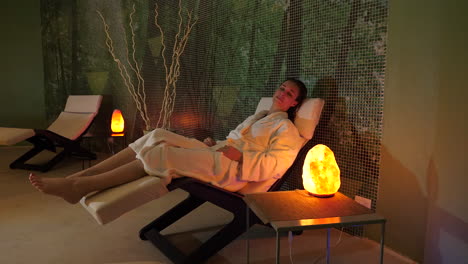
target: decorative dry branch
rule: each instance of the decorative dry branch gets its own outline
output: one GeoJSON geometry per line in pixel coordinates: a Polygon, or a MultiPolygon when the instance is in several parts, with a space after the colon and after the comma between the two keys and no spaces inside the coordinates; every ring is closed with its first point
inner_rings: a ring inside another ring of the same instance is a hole
{"type": "Polygon", "coordinates": [[[155,25],[160,29],[162,49],[162,54],[165,71],[165,86],[162,107],[158,121],[157,126],[162,122],[161,128],[170,129],[170,118],[174,109],[176,94],[176,83],[180,74],[180,58],[183,53],[194,25],[195,25],[197,21],[196,17],[192,22],[192,11],[187,11],[187,20],[185,24],[182,15],[182,7],[181,0],[178,0],[178,18],[179,16],[178,30],[175,37],[170,64],[169,64],[165,53],[166,47],[164,39],[164,33],[162,28],[158,22],[158,4],[155,5],[155,25]]]}
{"type": "Polygon", "coordinates": [[[107,48],[118,68],[121,77],[125,86],[130,94],[145,125],[145,130],[150,130],[151,128],[146,102],[145,84],[141,72],[142,65],[136,60],[135,35],[135,31],[133,25],[133,16],[136,12],[134,4],[133,9],[129,16],[130,19],[129,24],[131,36],[131,45],[127,42],[127,37],[123,29],[126,52],[126,63],[124,63],[115,55],[113,40],[109,32],[110,27],[107,23],[104,17],[100,11],[96,11],[102,20],[106,37],[106,44],[107,48]]]}

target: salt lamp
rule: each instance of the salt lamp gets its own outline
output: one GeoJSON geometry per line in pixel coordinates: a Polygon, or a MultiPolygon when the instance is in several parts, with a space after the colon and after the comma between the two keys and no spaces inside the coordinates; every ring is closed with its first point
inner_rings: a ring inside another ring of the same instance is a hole
{"type": "Polygon", "coordinates": [[[331,197],[337,192],[341,184],[340,177],[340,170],[336,162],[334,154],[331,149],[324,145],[318,144],[308,151],[307,155],[304,162],[302,175],[304,188],[311,194],[318,197],[331,197]]]}
{"type": "Polygon", "coordinates": [[[111,121],[111,130],[113,134],[111,135],[114,136],[123,135],[124,127],[124,120],[121,111],[117,109],[115,109],[112,114],[111,121]]]}

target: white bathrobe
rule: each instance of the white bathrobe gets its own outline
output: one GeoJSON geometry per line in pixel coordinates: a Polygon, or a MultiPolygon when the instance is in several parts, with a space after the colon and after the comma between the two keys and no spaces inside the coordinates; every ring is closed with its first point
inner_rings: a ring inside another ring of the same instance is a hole
{"type": "Polygon", "coordinates": [[[267,111],[262,111],[255,115],[250,116],[228,135],[226,140],[217,142],[216,146],[208,147],[202,142],[191,138],[187,138],[163,129],[157,129],[128,145],[136,152],[136,157],[143,162],[145,171],[150,175],[162,177],[175,177],[186,176],[195,178],[232,191],[240,189],[248,182],[261,182],[272,178],[279,179],[292,164],[299,150],[305,142],[294,125],[287,117],[287,112],[277,112],[267,115],[267,111]],[[215,151],[226,145],[230,145],[241,151],[243,156],[241,164],[224,156],[222,152],[215,151]]]}

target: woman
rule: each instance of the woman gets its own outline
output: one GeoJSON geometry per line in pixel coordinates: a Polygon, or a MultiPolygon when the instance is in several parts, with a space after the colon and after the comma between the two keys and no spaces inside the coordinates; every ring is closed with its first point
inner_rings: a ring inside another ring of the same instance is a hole
{"type": "Polygon", "coordinates": [[[204,142],[184,137],[162,129],[157,129],[132,143],[125,149],[113,156],[92,167],[64,178],[48,178],[30,174],[30,182],[35,188],[44,193],[61,197],[68,202],[74,204],[87,194],[133,181],[149,174],[163,178],[169,183],[172,177],[188,176],[208,182],[231,191],[238,191],[249,182],[254,181],[258,182],[273,178],[280,178],[292,164],[299,150],[304,142],[292,121],[298,108],[307,95],[306,87],[301,81],[294,79],[287,79],[274,93],[272,106],[268,111],[264,111],[249,117],[234,130],[229,133],[226,140],[217,142],[210,138],[205,139],[204,142]]]}

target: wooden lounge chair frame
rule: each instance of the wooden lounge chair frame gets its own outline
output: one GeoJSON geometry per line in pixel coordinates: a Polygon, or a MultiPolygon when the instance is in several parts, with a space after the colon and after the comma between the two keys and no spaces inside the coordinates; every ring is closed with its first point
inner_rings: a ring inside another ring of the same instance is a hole
{"type": "MultiPolygon", "coordinates": [[[[16,169],[35,170],[45,172],[49,170],[67,156],[73,156],[81,159],[92,160],[96,159],[96,154],[82,147],[81,142],[83,135],[85,135],[94,121],[102,100],[102,95],[70,95],[68,99],[64,110],[48,129],[33,129],[33,135],[25,140],[33,144],[32,148],[24,154],[15,160],[10,165],[10,169],[16,169]],[[51,159],[41,164],[33,164],[27,163],[29,160],[46,149],[47,150],[56,153],[51,159]],[[71,126],[78,120],[81,125],[76,131],[67,131],[68,138],[55,132],[52,130],[60,131],[63,126],[65,131],[67,126],[71,126]],[[80,107],[81,103],[85,106],[80,107]]],[[[26,131],[29,129],[22,129],[26,131]]]]}
{"type": "MultiPolygon", "coordinates": [[[[249,223],[247,223],[247,208],[242,194],[234,192],[230,192],[207,183],[191,178],[186,177],[173,180],[168,186],[169,190],[181,189],[189,193],[189,196],[162,215],[141,229],[139,235],[142,240],[149,240],[164,254],[176,264],[191,263],[202,263],[215,254],[242,234],[255,224],[263,224],[260,219],[249,210],[249,223]],[[191,253],[185,254],[161,232],[172,224],[197,208],[206,202],[209,202],[232,213],[235,217],[210,238],[191,253]]],[[[288,170],[285,175],[273,184],[268,191],[277,191],[297,188],[302,189],[302,166],[306,155],[314,142],[310,139],[302,148],[293,164],[288,170]]]]}

